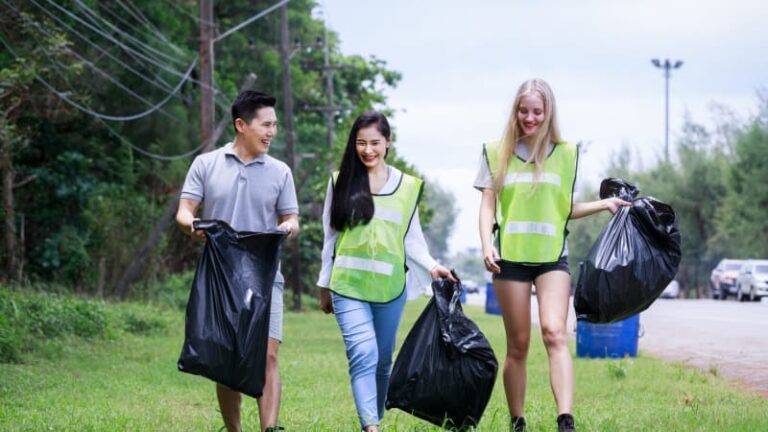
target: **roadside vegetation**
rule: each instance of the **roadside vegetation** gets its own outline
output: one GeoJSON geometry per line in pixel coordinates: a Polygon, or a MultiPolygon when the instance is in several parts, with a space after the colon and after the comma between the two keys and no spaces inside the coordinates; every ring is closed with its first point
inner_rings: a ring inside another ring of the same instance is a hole
{"type": "MultiPolygon", "coordinates": [[[[25,343],[15,344],[16,357],[5,356],[0,368],[0,431],[62,431],[217,431],[221,426],[213,384],[206,379],[178,372],[175,365],[183,340],[183,310],[166,305],[116,304],[59,296],[24,295],[0,290],[3,318],[13,309],[30,317],[14,318],[15,337],[25,343]]],[[[719,376],[718,370],[702,371],[641,356],[619,360],[576,359],[576,420],[581,431],[745,431],[768,430],[768,400],[746,393],[719,376]]],[[[358,426],[350,392],[343,344],[334,318],[318,312],[286,313],[283,344],[280,356],[284,392],[280,423],[292,431],[352,431],[358,426]]],[[[555,427],[555,409],[548,383],[546,355],[539,336],[534,334],[529,360],[529,389],[525,412],[532,431],[552,431],[555,427]]],[[[500,376],[478,430],[482,431],[504,431],[509,420],[500,376]]],[[[490,340],[498,357],[504,353],[504,335],[500,317],[485,314],[479,307],[466,306],[466,311],[490,340]]],[[[388,411],[383,423],[384,431],[436,431],[441,430],[400,411],[388,411]]],[[[401,343],[427,301],[419,300],[408,303],[398,339],[401,343]]],[[[258,430],[256,402],[246,398],[244,405],[244,430],[258,430]]]]}

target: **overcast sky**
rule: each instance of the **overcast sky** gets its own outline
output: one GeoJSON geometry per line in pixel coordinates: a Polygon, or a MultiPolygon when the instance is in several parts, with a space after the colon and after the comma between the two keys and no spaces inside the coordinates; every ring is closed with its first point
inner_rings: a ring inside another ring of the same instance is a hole
{"type": "Polygon", "coordinates": [[[768,86],[768,2],[764,0],[637,0],[444,1],[424,0],[356,1],[320,0],[330,27],[340,34],[344,54],[376,55],[404,76],[399,87],[389,92],[389,105],[398,110],[393,120],[398,151],[431,180],[437,181],[456,195],[460,211],[450,245],[452,251],[479,246],[477,219],[480,193],[472,188],[483,142],[500,138],[517,86],[530,77],[546,79],[555,91],[562,134],[567,141],[590,143],[581,163],[583,180],[598,185],[611,154],[625,142],[632,148],[635,163],[651,166],[664,150],[664,82],[662,70],[652,67],[651,58],[685,61],[670,79],[670,143],[675,143],[686,111],[697,122],[709,125],[713,123],[712,102],[728,105],[743,117],[756,110],[756,90],[768,86]]]}

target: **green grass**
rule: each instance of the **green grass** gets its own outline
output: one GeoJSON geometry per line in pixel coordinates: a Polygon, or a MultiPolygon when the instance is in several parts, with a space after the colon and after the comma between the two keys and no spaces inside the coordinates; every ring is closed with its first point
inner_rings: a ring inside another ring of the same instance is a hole
{"type": "MultiPolygon", "coordinates": [[[[89,340],[73,337],[26,355],[20,364],[0,364],[0,431],[217,431],[221,425],[213,384],[206,379],[178,372],[175,365],[183,339],[183,313],[168,310],[161,318],[171,323],[167,329],[146,334],[123,333],[117,338],[89,340]]],[[[576,421],[580,431],[768,431],[768,400],[745,393],[712,372],[699,371],[642,356],[635,359],[613,360],[575,360],[576,380],[576,421]]],[[[281,424],[291,431],[356,431],[357,422],[348,379],[343,343],[334,319],[317,312],[286,314],[284,331],[285,341],[280,352],[283,392],[281,424]]],[[[526,413],[530,431],[551,431],[555,429],[555,407],[549,387],[546,355],[537,333],[531,345],[526,413]]],[[[509,420],[500,377],[480,426],[480,431],[504,431],[509,420]]],[[[467,307],[468,316],[475,320],[491,341],[498,356],[504,352],[503,329],[500,317],[485,315],[480,308],[467,307]]],[[[441,430],[397,410],[388,412],[382,424],[384,431],[434,431],[441,430]]],[[[256,402],[246,397],[243,408],[244,431],[258,431],[256,402]]],[[[398,342],[402,340],[424,305],[424,300],[408,303],[398,342]]]]}

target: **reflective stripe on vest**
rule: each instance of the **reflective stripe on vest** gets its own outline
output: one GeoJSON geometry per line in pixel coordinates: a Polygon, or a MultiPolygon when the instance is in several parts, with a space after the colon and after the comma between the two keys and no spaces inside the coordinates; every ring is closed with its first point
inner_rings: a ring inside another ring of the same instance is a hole
{"type": "MultiPolygon", "coordinates": [[[[512,262],[537,264],[555,262],[559,259],[563,251],[567,224],[571,211],[578,156],[578,146],[561,142],[555,145],[547,159],[537,180],[534,176],[534,163],[527,163],[513,154],[507,168],[507,172],[501,193],[497,195],[497,222],[501,228],[498,236],[501,259],[512,262]]],[[[494,179],[500,168],[500,158],[501,142],[485,144],[485,156],[494,179]]]]}
{"type": "Polygon", "coordinates": [[[386,262],[347,256],[336,256],[334,259],[334,266],[336,267],[383,274],[388,276],[392,274],[393,269],[393,265],[386,262]]]}
{"type": "MultiPolygon", "coordinates": [[[[405,237],[419,201],[423,182],[419,179],[403,173],[398,186],[392,194],[380,195],[373,195],[374,205],[374,216],[368,224],[341,231],[337,237],[330,283],[330,289],[340,295],[360,300],[379,303],[385,303],[398,298],[405,288],[405,237]]],[[[338,173],[334,173],[334,183],[338,173]]]]}

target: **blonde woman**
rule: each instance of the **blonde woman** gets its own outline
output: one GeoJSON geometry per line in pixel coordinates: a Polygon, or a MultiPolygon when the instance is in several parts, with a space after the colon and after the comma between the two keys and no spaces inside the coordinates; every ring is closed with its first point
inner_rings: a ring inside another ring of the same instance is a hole
{"type": "Polygon", "coordinates": [[[530,299],[532,284],[536,285],[541,331],[549,359],[550,381],[558,412],[557,422],[559,431],[575,431],[573,414],[573,366],[567,343],[566,322],[569,307],[570,273],[567,261],[567,221],[605,210],[613,212],[628,203],[616,198],[584,203],[573,203],[579,155],[578,146],[562,141],[558,127],[554,95],[548,84],[541,79],[531,79],[521,85],[516,95],[503,139],[485,144],[479,172],[474,186],[482,192],[479,223],[484,265],[493,275],[493,286],[501,310],[506,333],[507,347],[503,373],[504,386],[511,418],[510,431],[525,431],[524,406],[526,383],[526,363],[529,346],[531,325],[530,299]],[[494,221],[498,230],[494,245],[494,221]]]}

